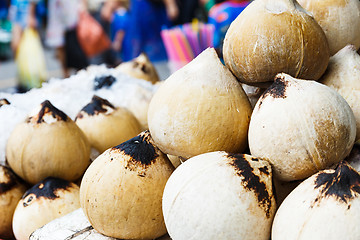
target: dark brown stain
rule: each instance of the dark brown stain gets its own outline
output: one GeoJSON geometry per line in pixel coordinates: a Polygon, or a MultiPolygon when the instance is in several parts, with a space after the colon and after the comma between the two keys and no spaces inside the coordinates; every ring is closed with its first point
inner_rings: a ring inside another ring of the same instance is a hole
{"type": "Polygon", "coordinates": [[[236,174],[244,178],[243,182],[245,188],[255,193],[257,197],[258,201],[260,207],[263,208],[268,218],[270,217],[270,212],[272,203],[271,196],[268,191],[264,182],[260,181],[260,177],[254,174],[254,170],[251,166],[247,159],[245,158],[243,154],[229,154],[228,157],[233,160],[230,163],[231,166],[235,167],[236,174]]]}
{"type": "Polygon", "coordinates": [[[13,173],[11,169],[4,166],[0,166],[1,169],[2,167],[5,176],[4,176],[6,180],[5,182],[0,182],[0,195],[5,193],[9,191],[19,184],[18,179],[14,173],[13,173]]]}
{"type": "Polygon", "coordinates": [[[106,75],[104,76],[99,76],[94,79],[94,90],[96,90],[106,87],[104,88],[108,88],[111,87],[114,82],[116,82],[116,78],[111,75],[106,75]]]}
{"type": "Polygon", "coordinates": [[[267,166],[266,166],[259,168],[259,171],[267,175],[271,174],[270,173],[269,170],[267,166]]]}
{"type": "Polygon", "coordinates": [[[142,165],[147,166],[152,164],[156,159],[159,155],[158,153],[160,150],[156,147],[154,145],[149,131],[147,130],[127,141],[122,143],[119,145],[112,148],[113,152],[114,150],[118,151],[119,150],[125,154],[130,156],[134,164],[139,163],[142,165]]]}
{"type": "Polygon", "coordinates": [[[76,117],[75,120],[78,119],[80,119],[84,117],[84,113],[91,116],[96,115],[107,112],[107,110],[105,107],[105,106],[115,109],[115,107],[108,101],[107,100],[95,95],[92,98],[91,102],[84,107],[82,109],[76,117]]]}
{"type": "Polygon", "coordinates": [[[320,193],[318,197],[314,201],[312,207],[323,199],[329,197],[335,198],[337,200],[346,204],[348,204],[350,200],[354,198],[356,194],[360,194],[360,176],[356,170],[351,167],[344,161],[341,161],[333,172],[322,172],[317,175],[315,181],[314,189],[320,189],[320,193]]]}
{"type": "Polygon", "coordinates": [[[23,202],[24,207],[28,206],[32,200],[33,200],[43,197],[41,198],[49,199],[53,200],[59,197],[56,193],[57,191],[62,190],[66,190],[71,187],[72,187],[72,183],[66,180],[58,178],[52,177],[48,177],[42,181],[32,187],[27,191],[25,193],[22,197],[24,201],[26,197],[27,199],[23,202]]]}
{"type": "Polygon", "coordinates": [[[288,81],[286,81],[284,76],[277,76],[274,81],[263,93],[260,97],[259,100],[259,109],[262,104],[263,100],[263,99],[269,96],[270,96],[273,98],[286,98],[286,90],[288,86],[288,81]]]}
{"type": "Polygon", "coordinates": [[[57,119],[59,121],[67,121],[68,117],[65,113],[60,110],[52,105],[50,101],[46,100],[45,101],[41,103],[41,108],[39,112],[36,116],[29,117],[27,121],[28,122],[33,122],[39,124],[46,121],[43,119],[46,114],[51,114],[53,118],[57,119]]]}
{"type": "Polygon", "coordinates": [[[0,107],[4,105],[10,105],[10,103],[6,98],[2,98],[1,100],[0,98],[0,107]]]}

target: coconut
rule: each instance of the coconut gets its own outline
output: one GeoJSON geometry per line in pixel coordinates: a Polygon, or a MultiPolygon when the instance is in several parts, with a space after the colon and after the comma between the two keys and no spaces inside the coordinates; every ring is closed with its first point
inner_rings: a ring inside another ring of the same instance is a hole
{"type": "Polygon", "coordinates": [[[356,121],[357,129],[357,134],[356,139],[359,140],[360,138],[360,106],[357,104],[360,100],[360,55],[356,52],[356,48],[352,45],[347,45],[336,54],[330,58],[329,64],[327,70],[320,80],[324,84],[334,89],[343,96],[350,106],[354,113],[356,121]]]}
{"type": "Polygon", "coordinates": [[[198,239],[216,240],[221,239],[249,239],[268,240],[270,236],[271,223],[275,214],[276,206],[272,188],[272,175],[271,168],[268,162],[257,159],[249,155],[239,154],[232,154],[222,151],[203,154],[190,158],[176,169],[169,179],[165,187],[163,197],[163,211],[166,227],[171,238],[179,240],[198,239]]]}
{"type": "Polygon", "coordinates": [[[18,203],[15,210],[12,224],[14,233],[17,240],[28,239],[31,233],[35,230],[41,227],[47,223],[55,219],[65,215],[80,208],[79,197],[79,187],[73,183],[62,179],[49,177],[35,185],[27,191],[25,193],[22,198],[18,203]]]}
{"type": "Polygon", "coordinates": [[[81,177],[90,162],[90,145],[85,135],[75,123],[66,114],[55,107],[49,101],[45,101],[40,105],[40,109],[36,109],[27,119],[16,126],[9,137],[6,147],[6,155],[8,163],[15,173],[28,182],[34,184],[49,176],[58,177],[71,181],[74,181],[81,177]]]}
{"type": "Polygon", "coordinates": [[[7,99],[3,98],[1,99],[0,100],[0,107],[4,105],[9,105],[10,103],[7,99]]]}
{"type": "Polygon", "coordinates": [[[26,186],[16,177],[12,170],[4,166],[0,165],[0,211],[2,215],[0,219],[0,238],[4,239],[13,238],[12,224],[12,220],[15,209],[18,202],[26,190],[26,186]]]}
{"type": "Polygon", "coordinates": [[[146,131],[133,138],[115,147],[108,149],[97,158],[89,167],[86,171],[82,180],[80,188],[80,200],[81,206],[91,225],[99,232],[107,236],[124,239],[154,239],[167,233],[163,218],[161,204],[163,191],[166,183],[174,168],[169,160],[154,144],[149,132],[146,131]]]}
{"type": "Polygon", "coordinates": [[[93,96],[92,101],[88,104],[80,111],[75,120],[76,123],[85,134],[91,145],[93,147],[100,153],[111,147],[115,146],[134,137],[141,132],[141,128],[140,124],[133,114],[130,111],[123,107],[115,107],[108,101],[97,96],[93,96]]]}
{"type": "Polygon", "coordinates": [[[304,181],[289,194],[283,202],[276,213],[272,227],[272,240],[293,239],[305,240],[312,239],[340,239],[355,240],[360,239],[360,229],[359,231],[360,217],[359,211],[360,205],[360,175],[346,163],[342,162],[335,170],[331,169],[322,171],[310,177],[304,181]]]}
{"type": "Polygon", "coordinates": [[[356,123],[354,115],[350,107],[343,97],[334,90],[318,82],[296,79],[286,74],[278,74],[274,83],[262,94],[254,109],[249,126],[249,147],[252,155],[269,161],[272,165],[274,173],[279,180],[288,181],[303,179],[344,159],[350,152],[354,143],[356,134],[356,123]]]}
{"type": "Polygon", "coordinates": [[[154,84],[160,81],[158,74],[155,67],[154,66],[151,62],[148,57],[145,53],[141,53],[138,57],[128,62],[121,63],[117,68],[115,69],[119,71],[135,78],[143,79],[148,81],[154,84]]]}
{"type": "Polygon", "coordinates": [[[181,157],[188,158],[202,153],[221,150],[232,152],[240,152],[246,148],[247,144],[247,134],[249,121],[252,109],[249,101],[241,85],[226,67],[222,64],[213,48],[209,48],[204,51],[188,64],[170,76],[159,88],[155,93],[149,104],[148,117],[149,130],[156,144],[164,153],[181,157]]]}
{"type": "Polygon", "coordinates": [[[258,0],[250,3],[246,8],[231,24],[224,39],[223,52],[225,64],[241,82],[250,84],[250,85],[259,83],[272,82],[277,73],[284,72],[294,77],[305,79],[318,80],[325,71],[330,57],[328,44],[324,32],[316,21],[294,0],[258,0]]]}
{"type": "Polygon", "coordinates": [[[332,56],[348,44],[353,44],[357,50],[360,46],[360,1],[356,0],[297,0],[307,11],[311,12],[315,19],[323,29],[328,40],[330,52],[332,56]]]}

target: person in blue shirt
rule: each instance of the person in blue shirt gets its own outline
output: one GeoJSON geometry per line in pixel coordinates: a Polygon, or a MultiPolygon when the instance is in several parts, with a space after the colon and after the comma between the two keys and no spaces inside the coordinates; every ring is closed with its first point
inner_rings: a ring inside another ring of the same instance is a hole
{"type": "Polygon", "coordinates": [[[114,47],[119,53],[122,61],[129,61],[138,56],[143,52],[149,57],[150,61],[154,62],[167,61],[167,55],[160,33],[163,27],[167,27],[171,26],[171,20],[176,18],[178,13],[177,6],[174,0],[155,1],[149,0],[131,0],[128,9],[121,7],[115,11],[111,25],[111,32],[114,47]]]}
{"type": "Polygon", "coordinates": [[[21,40],[20,39],[23,31],[25,27],[36,28],[37,24],[36,11],[36,4],[41,0],[11,0],[11,4],[9,10],[9,19],[12,23],[12,36],[11,47],[15,53],[21,40]]]}

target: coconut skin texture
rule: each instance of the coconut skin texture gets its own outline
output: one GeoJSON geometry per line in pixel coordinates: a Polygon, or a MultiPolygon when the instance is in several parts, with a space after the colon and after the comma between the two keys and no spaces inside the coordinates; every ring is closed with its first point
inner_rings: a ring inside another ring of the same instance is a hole
{"type": "Polygon", "coordinates": [[[334,90],[324,85],[314,81],[306,81],[293,78],[286,74],[278,74],[275,81],[262,95],[254,108],[249,127],[249,146],[251,155],[269,161],[273,168],[274,174],[279,180],[288,181],[305,179],[318,171],[326,168],[341,161],[350,153],[356,137],[356,123],[354,115],[348,103],[334,90]]]}
{"type": "Polygon", "coordinates": [[[121,63],[121,64],[115,69],[119,71],[135,78],[143,79],[150,82],[154,84],[160,81],[158,74],[155,67],[154,66],[151,62],[148,57],[145,53],[141,53],[138,57],[128,62],[121,63]]]}
{"type": "Polygon", "coordinates": [[[249,100],[240,84],[227,68],[222,64],[213,48],[209,48],[204,51],[188,64],[173,74],[162,84],[154,95],[149,105],[148,118],[149,129],[156,144],[164,153],[181,157],[188,158],[202,153],[221,150],[232,152],[240,152],[246,148],[247,144],[247,136],[248,126],[252,109],[249,100]]]}
{"type": "Polygon", "coordinates": [[[321,77],[320,82],[334,89],[347,101],[351,108],[354,113],[356,121],[357,129],[356,140],[360,140],[360,108],[359,104],[360,98],[360,55],[356,51],[355,46],[351,45],[347,45],[333,56],[330,59],[328,67],[324,75],[321,77]]]}
{"type": "Polygon", "coordinates": [[[233,21],[228,30],[224,39],[223,52],[225,64],[241,82],[251,85],[256,84],[262,84],[273,81],[276,74],[284,72],[294,77],[303,79],[318,80],[325,71],[330,57],[328,44],[324,32],[315,20],[294,0],[257,0],[250,3],[242,13],[233,21]]]}
{"type": "Polygon", "coordinates": [[[14,212],[17,204],[26,190],[26,187],[23,182],[21,182],[9,168],[0,165],[0,210],[1,214],[0,221],[0,239],[13,239],[12,222],[14,212]]]}
{"type": "Polygon", "coordinates": [[[29,239],[31,233],[49,222],[55,219],[65,215],[80,208],[79,195],[79,187],[73,183],[62,179],[49,177],[35,185],[27,191],[25,193],[22,198],[18,203],[15,210],[12,224],[14,233],[17,240],[25,240],[29,239]]]}
{"type": "Polygon", "coordinates": [[[268,240],[270,236],[271,223],[275,214],[276,205],[272,189],[272,176],[271,167],[269,163],[244,154],[232,154],[222,151],[203,154],[190,158],[176,169],[169,179],[164,189],[163,202],[163,210],[166,227],[171,238],[176,240],[199,239],[215,240],[222,239],[249,239],[268,240]]]}
{"type": "Polygon", "coordinates": [[[360,46],[360,2],[357,0],[298,0],[299,4],[312,14],[324,31],[329,43],[330,54],[333,55],[348,44],[353,44],[357,50],[360,46]]]}
{"type": "Polygon", "coordinates": [[[80,200],[81,206],[91,225],[99,232],[107,236],[123,239],[154,239],[166,234],[166,228],[164,222],[161,205],[164,187],[174,168],[169,160],[154,144],[148,131],[146,131],[133,138],[117,146],[107,150],[96,159],[89,167],[85,173],[80,186],[80,200]]]}
{"type": "Polygon", "coordinates": [[[328,240],[344,239],[353,240],[360,239],[360,233],[359,229],[360,219],[360,214],[359,210],[360,206],[360,177],[358,173],[343,161],[336,169],[324,170],[310,177],[304,181],[289,194],[283,202],[276,213],[272,227],[272,240],[292,239],[305,240],[311,239],[328,240]]]}
{"type": "Polygon", "coordinates": [[[90,145],[96,149],[100,154],[109,148],[117,145],[138,135],[141,131],[141,127],[139,122],[131,112],[125,108],[121,107],[114,107],[111,103],[104,99],[94,95],[91,102],[82,109],[76,117],[75,122],[85,134],[90,143],[90,145]]]}
{"type": "Polygon", "coordinates": [[[25,121],[20,123],[15,127],[8,140],[6,148],[6,156],[9,165],[17,175],[29,183],[34,184],[49,176],[58,177],[71,181],[74,181],[81,177],[90,163],[90,145],[85,135],[75,123],[64,113],[55,107],[48,101],[44,101],[40,106],[40,110],[35,109],[35,113],[28,117],[25,121]]]}

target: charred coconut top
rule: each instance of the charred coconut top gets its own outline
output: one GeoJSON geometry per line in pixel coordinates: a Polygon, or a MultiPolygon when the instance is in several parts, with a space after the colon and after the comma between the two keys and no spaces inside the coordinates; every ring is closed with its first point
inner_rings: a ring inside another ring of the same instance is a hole
{"type": "Polygon", "coordinates": [[[53,120],[58,121],[67,121],[68,118],[66,114],[57,108],[52,105],[50,101],[46,100],[40,104],[40,109],[37,114],[29,117],[27,121],[28,123],[30,122],[35,124],[39,124],[44,122],[48,122],[49,124],[48,118],[51,116],[53,120]]]}
{"type": "Polygon", "coordinates": [[[13,188],[18,184],[18,179],[12,171],[8,168],[4,166],[0,166],[0,174],[3,174],[3,179],[4,180],[0,181],[0,195],[9,191],[13,188]]]}
{"type": "Polygon", "coordinates": [[[75,120],[79,118],[80,119],[84,117],[84,114],[86,114],[90,116],[97,115],[101,113],[106,113],[110,111],[110,110],[114,110],[116,108],[108,101],[98,96],[94,95],[92,98],[91,102],[84,107],[82,109],[78,115],[77,116],[75,120]]]}
{"type": "Polygon", "coordinates": [[[59,197],[56,193],[60,190],[64,190],[64,191],[71,187],[72,187],[72,183],[66,180],[61,179],[59,178],[49,177],[35,185],[27,191],[25,193],[22,198],[25,202],[23,204],[25,208],[27,206],[34,200],[42,197],[46,199],[51,199],[51,200],[55,199],[59,197]]]}
{"type": "Polygon", "coordinates": [[[7,99],[3,98],[1,99],[0,100],[0,107],[4,105],[9,105],[10,103],[7,99]]]}
{"type": "Polygon", "coordinates": [[[99,76],[94,79],[94,90],[96,90],[100,89],[104,87],[110,87],[115,81],[116,83],[116,77],[115,79],[112,75],[108,75],[106,76],[99,76]]]}
{"type": "MultiPolygon", "coordinates": [[[[229,164],[235,168],[237,175],[243,177],[244,187],[249,190],[253,191],[256,195],[261,208],[265,210],[267,217],[270,217],[271,201],[271,197],[266,187],[265,183],[261,181],[259,177],[255,174],[253,169],[246,158],[245,158],[243,154],[229,154],[228,157],[233,160],[229,164]]],[[[259,170],[267,175],[269,174],[269,169],[268,170],[266,166],[259,170]]],[[[259,161],[255,158],[251,158],[252,161],[259,161]]]]}
{"type": "Polygon", "coordinates": [[[131,159],[142,164],[143,165],[149,165],[153,163],[155,159],[159,156],[157,152],[161,151],[153,145],[153,142],[149,131],[148,130],[144,132],[127,141],[119,145],[112,148],[112,150],[119,150],[125,154],[126,155],[131,156],[131,159]]]}
{"type": "Polygon", "coordinates": [[[332,197],[341,202],[348,203],[356,194],[360,194],[360,176],[356,170],[351,167],[344,161],[337,166],[335,170],[327,171],[322,172],[317,175],[315,181],[315,189],[320,188],[320,195],[315,199],[315,203],[320,201],[322,199],[328,197],[332,197]]]}

